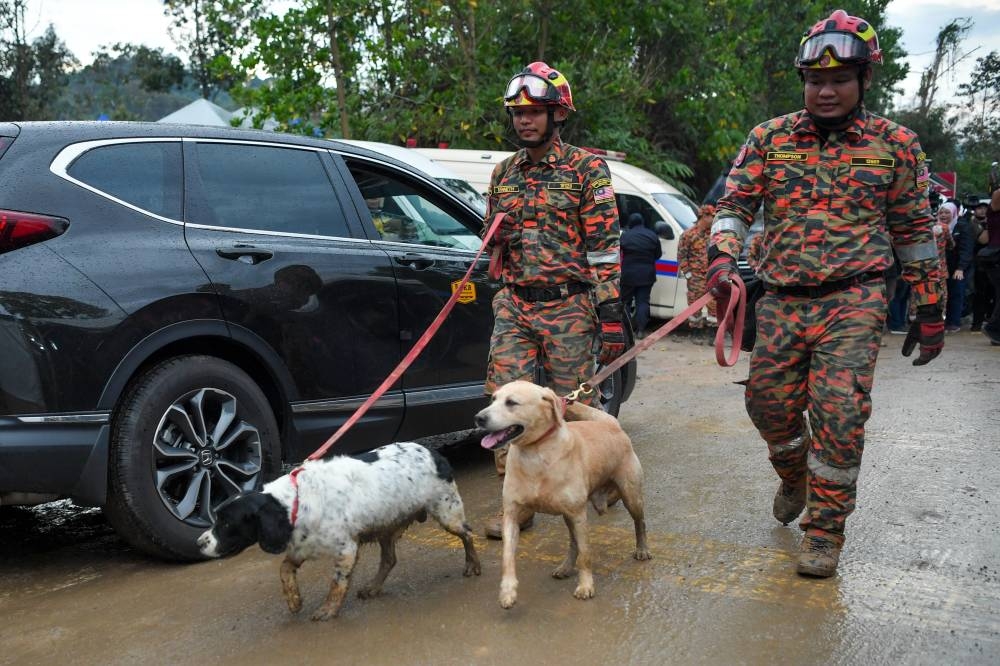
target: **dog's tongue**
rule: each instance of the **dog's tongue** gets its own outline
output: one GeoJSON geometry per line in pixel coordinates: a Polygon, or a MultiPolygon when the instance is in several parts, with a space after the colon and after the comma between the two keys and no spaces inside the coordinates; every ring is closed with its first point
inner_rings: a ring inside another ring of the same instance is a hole
{"type": "Polygon", "coordinates": [[[481,446],[486,449],[492,449],[501,441],[506,431],[500,431],[498,432],[490,433],[483,437],[481,441],[481,446]]]}

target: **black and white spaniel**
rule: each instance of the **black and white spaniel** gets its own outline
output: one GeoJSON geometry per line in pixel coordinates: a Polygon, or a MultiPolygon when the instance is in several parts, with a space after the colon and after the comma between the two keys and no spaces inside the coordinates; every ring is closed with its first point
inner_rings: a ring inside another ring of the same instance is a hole
{"type": "Polygon", "coordinates": [[[334,578],[324,603],[313,615],[312,620],[326,620],[337,615],[343,603],[360,544],[378,541],[381,549],[380,566],[372,581],[357,594],[361,599],[379,595],[384,580],[396,563],[395,544],[412,521],[425,521],[429,513],[446,531],[459,537],[465,547],[465,576],[480,575],[481,568],[450,465],[441,455],[413,442],[391,444],[357,456],[337,456],[327,460],[306,462],[302,467],[265,485],[262,490],[230,499],[217,509],[215,525],[197,540],[202,553],[217,558],[237,553],[257,542],[266,553],[287,553],[279,571],[284,594],[290,610],[297,613],[303,607],[295,574],[304,561],[320,556],[334,557],[334,578]]]}

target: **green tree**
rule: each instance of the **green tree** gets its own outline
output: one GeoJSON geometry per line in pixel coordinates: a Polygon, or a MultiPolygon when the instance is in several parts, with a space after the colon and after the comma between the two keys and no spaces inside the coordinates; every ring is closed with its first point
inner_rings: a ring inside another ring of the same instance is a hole
{"type": "MultiPolygon", "coordinates": [[[[466,0],[305,0],[283,13],[263,12],[249,23],[253,36],[245,51],[233,51],[227,64],[245,82],[233,95],[258,110],[257,122],[273,117],[289,130],[400,143],[411,137],[421,145],[513,148],[501,95],[506,79],[530,62],[541,58],[564,73],[571,83],[578,112],[570,117],[563,135],[573,144],[626,151],[629,159],[679,185],[703,192],[734,156],[751,128],[768,118],[802,108],[802,85],[792,63],[802,31],[831,11],[818,0],[788,4],[781,0],[676,0],[668,4],[638,0],[510,0],[502,4],[466,0]],[[253,77],[262,70],[272,77],[260,86],[253,77]]],[[[888,112],[893,91],[906,73],[898,30],[885,25],[886,0],[857,0],[843,5],[849,13],[863,16],[877,26],[886,62],[876,70],[877,85],[866,94],[866,106],[876,112],[888,112]]]]}
{"type": "Polygon", "coordinates": [[[50,24],[42,36],[29,43],[26,32],[25,21],[26,0],[0,0],[0,120],[42,120],[56,117],[54,106],[67,79],[69,69],[77,63],[72,54],[58,37],[50,24]]]}
{"type": "Polygon", "coordinates": [[[164,0],[164,12],[172,21],[170,34],[181,51],[188,55],[190,73],[197,83],[204,99],[215,100],[220,92],[229,90],[243,72],[231,66],[231,55],[243,52],[252,41],[251,25],[262,14],[263,0],[164,0]]]}
{"type": "Polygon", "coordinates": [[[960,149],[962,158],[957,165],[960,187],[969,193],[986,194],[986,177],[991,163],[1000,160],[1000,53],[993,51],[986,56],[979,58],[968,82],[959,86],[959,93],[968,100],[967,107],[971,115],[963,130],[960,149]]]}

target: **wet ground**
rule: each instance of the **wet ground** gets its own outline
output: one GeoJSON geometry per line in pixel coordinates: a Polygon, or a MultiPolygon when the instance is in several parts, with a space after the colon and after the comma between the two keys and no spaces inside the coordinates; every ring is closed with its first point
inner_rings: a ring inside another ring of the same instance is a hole
{"type": "MultiPolygon", "coordinates": [[[[746,358],[731,370],[716,367],[710,349],[686,337],[670,337],[641,357],[638,387],[620,416],[645,468],[647,515],[653,561],[633,561],[631,522],[621,506],[591,521],[597,596],[586,602],[572,598],[573,582],[548,576],[563,557],[567,536],[561,519],[544,515],[522,536],[518,562],[519,602],[510,612],[498,607],[500,545],[478,537],[484,575],[465,580],[459,541],[426,524],[413,526],[399,546],[399,562],[379,598],[363,601],[350,595],[339,618],[323,624],[307,619],[324,596],[330,580],[322,562],[307,562],[299,576],[306,610],[290,616],[279,591],[278,558],[253,549],[227,560],[188,565],[163,564],[134,553],[108,528],[99,512],[57,503],[31,509],[0,507],[0,664],[130,664],[134,663],[309,664],[979,664],[1000,663],[1000,406],[1000,350],[978,333],[948,335],[945,355],[920,370],[898,355],[902,336],[889,336],[878,366],[856,513],[848,521],[848,541],[837,578],[820,580],[797,577],[793,557],[801,532],[774,522],[769,511],[776,482],[764,449],[743,410],[741,387],[732,383],[746,376],[746,358]]],[[[495,510],[497,491],[490,454],[473,446],[447,449],[471,520],[477,528],[495,510]]],[[[354,587],[376,571],[377,549],[363,551],[354,587]]]]}

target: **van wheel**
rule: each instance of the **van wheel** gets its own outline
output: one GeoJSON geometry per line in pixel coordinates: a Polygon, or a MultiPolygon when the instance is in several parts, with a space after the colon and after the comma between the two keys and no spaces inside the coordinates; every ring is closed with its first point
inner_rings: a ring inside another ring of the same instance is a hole
{"type": "Polygon", "coordinates": [[[124,394],[113,419],[109,473],[108,519],[123,539],[138,549],[163,559],[190,560],[204,559],[194,541],[214,522],[216,507],[232,496],[259,489],[279,463],[280,443],[276,421],[266,397],[250,376],[231,363],[214,357],[190,355],[174,358],[157,365],[133,381],[124,394]]]}

